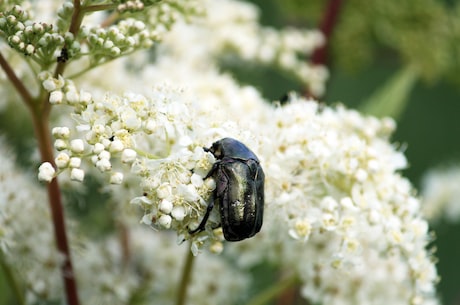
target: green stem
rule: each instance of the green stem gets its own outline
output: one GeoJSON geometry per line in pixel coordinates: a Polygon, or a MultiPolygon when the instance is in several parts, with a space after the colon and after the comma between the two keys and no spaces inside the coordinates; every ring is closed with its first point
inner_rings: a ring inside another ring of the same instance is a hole
{"type": "MultiPolygon", "coordinates": [[[[94,63],[90,63],[90,65],[75,73],[70,75],[66,76],[66,78],[73,79],[77,78],[81,76],[87,72],[91,70],[93,70],[98,67],[104,65],[113,61],[114,60],[118,59],[123,56],[123,57],[128,56],[132,54],[138,50],[131,50],[133,51],[126,52],[119,56],[114,58],[108,59],[105,61],[94,63]]],[[[91,53],[80,53],[79,56],[81,57],[91,55],[91,53]]]]}
{"type": "Polygon", "coordinates": [[[281,281],[277,282],[260,293],[251,299],[246,305],[262,305],[267,304],[271,300],[280,295],[288,289],[292,287],[298,283],[298,279],[297,276],[293,275],[281,281]]]}
{"type": "Polygon", "coordinates": [[[136,149],[134,149],[138,155],[146,158],[149,159],[155,160],[160,159],[160,156],[159,156],[152,154],[149,153],[142,150],[136,149]]]}
{"type": "Polygon", "coordinates": [[[101,11],[106,10],[112,10],[116,8],[118,6],[115,4],[102,4],[98,5],[95,5],[83,6],[82,9],[83,14],[91,12],[101,11]]]}
{"type": "Polygon", "coordinates": [[[19,305],[24,305],[26,304],[23,296],[23,292],[19,286],[19,285],[10,267],[5,260],[5,258],[2,252],[0,252],[0,264],[3,270],[8,282],[10,285],[16,297],[17,301],[19,305]]]}
{"type": "Polygon", "coordinates": [[[184,267],[182,273],[181,281],[180,282],[177,295],[176,305],[184,305],[186,299],[188,286],[190,279],[193,267],[194,260],[195,256],[193,254],[190,250],[190,243],[189,245],[187,255],[184,267]]]}

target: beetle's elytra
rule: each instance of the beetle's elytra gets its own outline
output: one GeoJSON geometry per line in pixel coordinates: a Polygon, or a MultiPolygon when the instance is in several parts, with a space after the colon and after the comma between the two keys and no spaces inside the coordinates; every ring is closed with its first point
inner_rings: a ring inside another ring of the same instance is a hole
{"type": "Polygon", "coordinates": [[[216,188],[213,195],[213,199],[209,204],[205,215],[197,228],[189,231],[190,235],[203,230],[216,201],[220,209],[221,223],[225,239],[229,241],[239,241],[253,236],[260,231],[263,221],[264,199],[264,173],[257,157],[248,147],[239,141],[231,138],[224,138],[217,141],[209,148],[205,148],[205,151],[211,152],[217,160],[208,174],[206,175],[205,179],[212,176],[216,182],[216,188]]]}

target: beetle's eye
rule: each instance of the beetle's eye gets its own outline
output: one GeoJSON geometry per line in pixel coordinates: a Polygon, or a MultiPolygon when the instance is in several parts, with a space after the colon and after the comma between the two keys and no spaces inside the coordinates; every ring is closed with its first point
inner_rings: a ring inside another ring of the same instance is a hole
{"type": "Polygon", "coordinates": [[[212,147],[212,151],[214,155],[217,159],[220,159],[222,156],[222,152],[221,147],[216,145],[212,147]]]}

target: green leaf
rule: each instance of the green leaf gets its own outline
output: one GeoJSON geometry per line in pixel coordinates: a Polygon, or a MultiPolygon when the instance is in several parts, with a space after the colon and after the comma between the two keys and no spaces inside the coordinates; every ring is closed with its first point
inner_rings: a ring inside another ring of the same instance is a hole
{"type": "Polygon", "coordinates": [[[404,67],[392,77],[382,86],[375,91],[372,95],[362,102],[359,108],[362,112],[379,117],[389,116],[397,120],[403,112],[408,102],[410,93],[416,83],[418,76],[417,72],[410,67],[404,67]]]}

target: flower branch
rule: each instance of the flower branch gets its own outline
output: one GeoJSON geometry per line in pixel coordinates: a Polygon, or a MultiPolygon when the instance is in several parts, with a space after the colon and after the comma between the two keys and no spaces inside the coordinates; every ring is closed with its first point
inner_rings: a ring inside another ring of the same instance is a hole
{"type": "Polygon", "coordinates": [[[23,100],[29,108],[33,108],[34,103],[34,99],[24,84],[17,76],[14,71],[8,63],[0,51],[0,65],[4,71],[10,81],[23,100]]]}

